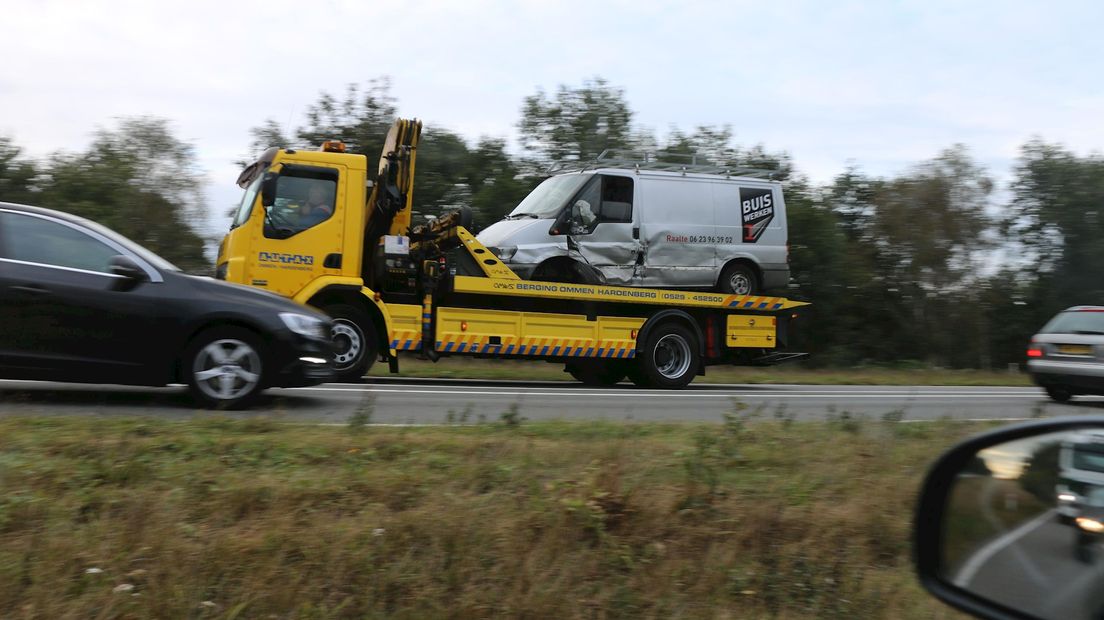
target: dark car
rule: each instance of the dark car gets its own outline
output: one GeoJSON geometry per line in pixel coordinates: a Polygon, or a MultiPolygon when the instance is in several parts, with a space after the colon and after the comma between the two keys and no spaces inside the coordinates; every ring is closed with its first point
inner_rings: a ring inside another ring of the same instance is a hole
{"type": "Polygon", "coordinates": [[[1061,312],[1051,319],[1032,339],[1027,351],[1027,368],[1034,381],[1045,390],[1054,401],[1063,402],[1078,394],[1104,394],[1104,306],[1076,306],[1061,312]]]}
{"type": "Polygon", "coordinates": [[[155,386],[186,382],[195,398],[205,405],[226,408],[243,407],[264,388],[313,385],[331,379],[333,373],[329,318],[317,311],[261,290],[186,274],[153,253],[100,225],[62,212],[0,202],[0,375],[4,378],[155,386]]]}

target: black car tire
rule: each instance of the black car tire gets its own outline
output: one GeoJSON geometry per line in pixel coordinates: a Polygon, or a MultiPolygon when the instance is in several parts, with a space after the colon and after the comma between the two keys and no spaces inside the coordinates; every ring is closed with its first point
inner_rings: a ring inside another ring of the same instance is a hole
{"type": "Polygon", "coordinates": [[[335,347],[334,360],[336,382],[359,382],[375,362],[379,351],[379,343],[374,323],[362,310],[354,306],[345,304],[335,304],[322,308],[333,320],[332,335],[335,347]]]}
{"type": "Polygon", "coordinates": [[[604,362],[599,360],[584,360],[569,362],[564,366],[568,373],[577,380],[588,386],[612,386],[623,380],[626,375],[625,365],[619,360],[609,360],[604,362]]]}
{"type": "Polygon", "coordinates": [[[659,325],[649,334],[646,345],[636,359],[638,369],[648,386],[666,389],[679,389],[689,384],[697,374],[701,363],[698,344],[695,336],[687,327],[673,322],[667,322],[659,325]]]}
{"type": "Polygon", "coordinates": [[[1056,402],[1061,403],[1067,403],[1072,397],[1072,393],[1066,388],[1059,386],[1049,386],[1044,389],[1049,397],[1056,402]]]}
{"type": "Polygon", "coordinates": [[[230,410],[245,408],[265,389],[268,378],[263,340],[256,333],[241,327],[228,326],[204,330],[192,339],[185,351],[182,368],[191,395],[200,405],[210,408],[230,410]]]}
{"type": "Polygon", "coordinates": [[[743,295],[757,295],[759,291],[758,280],[753,268],[745,263],[736,262],[728,264],[722,272],[718,282],[718,289],[721,293],[743,295]]]}

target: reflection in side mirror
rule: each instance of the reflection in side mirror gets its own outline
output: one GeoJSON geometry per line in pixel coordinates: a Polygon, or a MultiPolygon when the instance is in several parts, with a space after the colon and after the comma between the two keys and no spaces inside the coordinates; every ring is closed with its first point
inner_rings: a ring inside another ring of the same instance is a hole
{"type": "Polygon", "coordinates": [[[270,172],[266,172],[262,181],[261,189],[262,206],[267,207],[274,206],[277,193],[277,184],[279,177],[278,173],[270,172]]]}
{"type": "Polygon", "coordinates": [[[916,557],[918,574],[923,584],[940,599],[982,618],[1022,617],[1048,619],[1104,618],[1104,418],[1080,418],[1027,424],[997,431],[968,441],[941,457],[925,482],[916,517],[916,557]]]}
{"type": "Polygon", "coordinates": [[[116,290],[129,290],[138,284],[149,280],[149,276],[131,257],[123,255],[113,256],[110,262],[110,272],[119,277],[115,287],[116,290]]]}

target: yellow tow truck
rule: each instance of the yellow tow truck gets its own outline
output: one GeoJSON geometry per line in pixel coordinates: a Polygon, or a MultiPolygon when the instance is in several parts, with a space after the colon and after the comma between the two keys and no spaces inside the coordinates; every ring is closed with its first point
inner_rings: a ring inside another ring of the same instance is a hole
{"type": "Polygon", "coordinates": [[[335,361],[341,381],[359,380],[378,358],[397,373],[400,352],[435,361],[444,356],[529,359],[561,363],[574,378],[590,385],[611,385],[627,378],[640,387],[682,388],[712,364],[769,364],[804,357],[801,353],[783,353],[792,321],[805,303],[782,298],[522,280],[469,232],[470,212],[463,209],[412,227],[413,182],[421,122],[399,118],[387,135],[375,181],[369,179],[368,157],[346,152],[342,143],[329,140],[316,151],[271,147],[243,171],[237,182],[246,192],[219,251],[215,277],[264,289],[323,310],[334,318],[335,361]]]}

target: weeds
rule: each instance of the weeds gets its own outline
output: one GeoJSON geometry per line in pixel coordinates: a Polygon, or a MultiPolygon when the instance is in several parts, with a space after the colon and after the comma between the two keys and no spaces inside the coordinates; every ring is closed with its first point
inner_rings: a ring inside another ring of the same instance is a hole
{"type": "Polygon", "coordinates": [[[924,462],[982,424],[903,423],[918,434],[897,436],[892,451],[869,433],[838,432],[841,421],[789,424],[787,418],[736,404],[719,425],[526,422],[522,433],[508,423],[446,428],[376,428],[370,435],[336,428],[285,425],[231,420],[131,421],[100,419],[0,420],[0,617],[225,617],[254,618],[423,617],[717,617],[933,617],[938,607],[917,587],[908,562],[908,522],[924,462]]]}
{"type": "Polygon", "coordinates": [[[357,408],[350,416],[348,420],[348,428],[351,433],[358,433],[363,431],[367,426],[371,424],[374,416],[375,408],[375,396],[368,392],[362,399],[357,408]]]}

